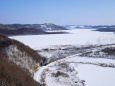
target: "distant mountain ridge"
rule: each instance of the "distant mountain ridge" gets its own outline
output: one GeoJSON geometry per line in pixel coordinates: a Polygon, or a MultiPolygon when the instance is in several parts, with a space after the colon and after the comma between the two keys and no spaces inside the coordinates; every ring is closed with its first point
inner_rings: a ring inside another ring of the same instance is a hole
{"type": "Polygon", "coordinates": [[[0,24],[0,34],[9,35],[30,35],[45,34],[53,34],[51,33],[45,32],[51,30],[49,31],[63,30],[67,30],[65,27],[53,24],[50,24],[47,23],[43,24],[0,24]]]}
{"type": "Polygon", "coordinates": [[[22,28],[31,28],[43,30],[66,30],[68,29],[62,26],[57,25],[50,23],[45,23],[43,24],[0,24],[0,29],[7,29],[14,30],[22,28]]]}
{"type": "Polygon", "coordinates": [[[115,28],[115,25],[66,25],[64,26],[68,29],[103,29],[103,30],[108,28],[108,31],[110,28],[110,30],[115,28]]]}
{"type": "Polygon", "coordinates": [[[44,23],[46,24],[41,24],[40,26],[42,30],[66,30],[68,29],[62,26],[57,25],[49,23],[44,23]]]}
{"type": "Polygon", "coordinates": [[[115,34],[115,26],[110,26],[106,27],[101,27],[95,31],[106,32],[114,32],[115,34]]]}

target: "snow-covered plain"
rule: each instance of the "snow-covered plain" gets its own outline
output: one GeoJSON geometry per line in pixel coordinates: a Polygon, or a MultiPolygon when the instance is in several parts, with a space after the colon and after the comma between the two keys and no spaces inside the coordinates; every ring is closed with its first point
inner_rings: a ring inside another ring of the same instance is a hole
{"type": "Polygon", "coordinates": [[[69,34],[58,34],[42,35],[37,35],[21,36],[15,36],[9,37],[17,40],[18,40],[34,49],[40,49],[38,48],[48,47],[54,45],[71,45],[69,44],[74,45],[82,45],[97,44],[106,44],[115,43],[115,34],[111,32],[105,32],[91,31],[95,29],[73,29],[71,30],[66,30],[64,31],[71,33],[69,34]]]}
{"type": "Polygon", "coordinates": [[[76,56],[74,57],[70,57],[72,58],[68,57],[60,60],[58,60],[49,64],[48,65],[41,68],[35,73],[34,78],[35,80],[40,82],[41,83],[45,83],[46,85],[47,86],[115,86],[115,75],[114,77],[115,73],[115,68],[111,67],[108,66],[112,64],[115,66],[115,60],[110,59],[96,58],[95,59],[93,58],[80,57],[76,56]],[[61,72],[63,74],[61,74],[57,77],[56,78],[57,72],[61,72]],[[101,63],[106,64],[106,67],[101,67],[103,66],[99,64],[103,64],[101,63]],[[83,85],[82,81],[85,80],[85,85],[83,85]],[[48,82],[52,82],[53,83],[48,83],[48,82]],[[78,83],[75,83],[76,82],[78,83]]]}
{"type": "Polygon", "coordinates": [[[115,73],[115,69],[113,68],[109,68],[101,67],[93,65],[85,64],[81,64],[83,65],[77,65],[79,66],[75,69],[78,70],[78,77],[80,77],[80,79],[84,79],[85,81],[85,86],[115,86],[115,75],[114,77],[115,73]]]}
{"type": "MultiPolygon", "coordinates": [[[[46,84],[46,86],[115,86],[115,64],[115,60],[102,58],[92,58],[80,57],[72,55],[73,56],[69,56],[60,60],[58,60],[47,65],[43,67],[39,68],[39,70],[35,73],[34,78],[35,80],[40,82],[41,83],[46,84]],[[63,67],[63,62],[65,67],[64,69],[63,67]],[[85,80],[85,82],[83,83],[82,80],[85,80]],[[105,66],[107,67],[102,67],[105,66]],[[84,84],[85,83],[85,85],[82,84],[84,84]]],[[[111,32],[104,32],[92,31],[92,29],[75,29],[71,30],[65,30],[71,34],[58,34],[42,35],[38,35],[20,36],[15,36],[9,37],[18,40],[29,46],[34,49],[40,49],[45,47],[46,48],[50,48],[54,45],[81,45],[106,44],[110,44],[115,43],[115,34],[111,32]]]]}

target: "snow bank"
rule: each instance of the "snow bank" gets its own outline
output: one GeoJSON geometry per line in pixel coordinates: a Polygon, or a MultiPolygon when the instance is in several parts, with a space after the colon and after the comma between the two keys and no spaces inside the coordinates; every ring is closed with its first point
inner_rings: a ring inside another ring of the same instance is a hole
{"type": "Polygon", "coordinates": [[[104,67],[111,67],[115,68],[115,60],[110,59],[98,58],[91,58],[85,57],[81,57],[75,56],[77,57],[72,56],[74,57],[69,58],[71,57],[65,58],[65,59],[70,62],[75,62],[85,64],[89,64],[98,65],[104,67]]]}
{"type": "Polygon", "coordinates": [[[60,61],[62,62],[57,62],[49,64],[48,65],[41,68],[35,73],[34,78],[35,80],[44,85],[49,86],[85,86],[82,84],[84,84],[83,80],[81,80],[77,77],[77,73],[79,73],[74,69],[73,65],[76,66],[78,65],[75,63],[73,63],[65,61],[60,61]]]}
{"type": "Polygon", "coordinates": [[[115,74],[115,60],[110,59],[96,58],[90,58],[82,57],[74,56],[76,57],[72,56],[74,57],[69,57],[62,59],[56,61],[49,64],[38,70],[39,71],[35,73],[34,78],[37,81],[41,83],[46,85],[47,86],[84,86],[85,83],[85,86],[114,86],[114,82],[115,78],[113,75],[115,74]],[[112,79],[111,81],[107,82],[107,80],[109,80],[112,79]],[[51,82],[53,83],[48,83],[51,82]],[[102,74],[104,75],[101,75],[102,74]],[[112,85],[109,85],[110,84],[112,85]]]}

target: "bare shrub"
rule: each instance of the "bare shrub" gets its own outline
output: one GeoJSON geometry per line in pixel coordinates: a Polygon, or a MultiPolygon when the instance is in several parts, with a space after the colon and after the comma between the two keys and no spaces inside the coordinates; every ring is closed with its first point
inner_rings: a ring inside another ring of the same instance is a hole
{"type": "Polygon", "coordinates": [[[61,76],[65,77],[69,77],[66,73],[59,71],[58,70],[54,76],[57,77],[61,76]]]}

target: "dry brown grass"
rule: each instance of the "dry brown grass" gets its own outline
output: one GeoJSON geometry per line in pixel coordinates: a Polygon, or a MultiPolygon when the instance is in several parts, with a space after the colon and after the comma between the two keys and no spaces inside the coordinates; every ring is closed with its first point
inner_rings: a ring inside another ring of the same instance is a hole
{"type": "Polygon", "coordinates": [[[63,76],[64,77],[70,77],[65,73],[60,71],[57,71],[56,75],[55,73],[55,77],[63,76]]]}
{"type": "MultiPolygon", "coordinates": [[[[20,42],[16,40],[10,39],[6,36],[2,35],[0,35],[0,53],[4,53],[2,54],[7,55],[7,52],[5,51],[5,47],[6,48],[11,45],[14,45],[18,48],[17,49],[24,53],[26,53],[27,57],[28,57],[27,60],[29,60],[31,58],[33,62],[34,63],[37,64],[43,62],[41,61],[45,59],[41,57],[36,51],[32,49],[28,46],[27,46],[20,42]]],[[[29,70],[25,69],[25,71],[29,73],[29,70]]],[[[16,56],[14,57],[18,58],[18,56],[16,56]]],[[[33,66],[35,64],[31,65],[33,66]]],[[[5,57],[7,58],[8,56],[5,57]]],[[[23,64],[24,65],[27,63],[23,64]]],[[[14,63],[16,63],[15,61],[14,63]]],[[[13,52],[13,51],[12,50],[12,52],[13,52]]],[[[15,54],[15,53],[14,52],[14,54],[15,54]]],[[[23,57],[22,58],[23,60],[23,57]]],[[[30,74],[31,76],[31,73],[30,74]]]]}
{"type": "Polygon", "coordinates": [[[5,41],[1,41],[0,42],[0,50],[10,45],[16,45],[19,50],[23,52],[23,51],[27,53],[28,56],[32,57],[32,59],[38,62],[39,62],[43,59],[42,58],[36,51],[32,49],[28,46],[27,46],[20,42],[16,40],[10,39],[6,36],[2,35],[0,35],[0,40],[1,40],[1,38],[5,39],[5,41]]]}
{"type": "Polygon", "coordinates": [[[36,51],[32,49],[28,46],[27,46],[20,42],[16,40],[12,40],[12,44],[17,46],[19,50],[23,52],[23,51],[27,53],[28,55],[28,56],[32,57],[35,61],[39,62],[43,59],[42,58],[36,51]]]}
{"type": "Polygon", "coordinates": [[[0,54],[0,86],[42,86],[40,84],[33,80],[33,78],[27,74],[24,70],[15,64],[8,61],[6,61],[8,60],[4,58],[3,55],[0,54]]]}
{"type": "MultiPolygon", "coordinates": [[[[29,71],[25,69],[24,69],[17,65],[13,62],[8,60],[7,57],[7,56],[4,52],[4,48],[5,48],[11,45],[16,45],[19,50],[23,52],[23,51],[27,53],[29,57],[31,57],[34,61],[39,62],[43,59],[42,58],[41,56],[36,53],[38,52],[36,52],[32,49],[30,47],[26,46],[20,42],[18,41],[9,39],[7,36],[0,35],[0,86],[41,86],[40,84],[33,80],[33,79],[30,75],[29,71]]],[[[19,56],[15,57],[18,58],[18,57],[19,56]]]]}

